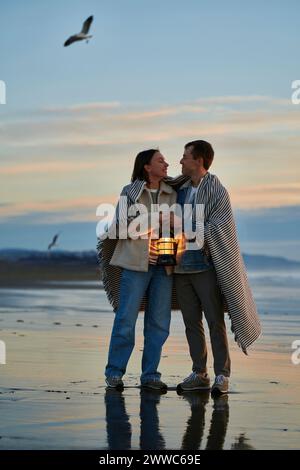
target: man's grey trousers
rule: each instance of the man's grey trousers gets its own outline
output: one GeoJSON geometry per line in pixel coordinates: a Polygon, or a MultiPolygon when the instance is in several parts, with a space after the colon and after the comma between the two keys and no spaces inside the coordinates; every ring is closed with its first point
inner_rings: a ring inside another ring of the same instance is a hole
{"type": "Polygon", "coordinates": [[[214,361],[214,371],[216,376],[220,374],[229,377],[231,364],[223,309],[220,289],[217,283],[215,268],[197,273],[174,274],[178,303],[181,309],[186,330],[186,335],[189,346],[190,354],[193,364],[192,370],[196,372],[207,372],[207,350],[201,311],[200,302],[209,328],[212,350],[214,361]]]}

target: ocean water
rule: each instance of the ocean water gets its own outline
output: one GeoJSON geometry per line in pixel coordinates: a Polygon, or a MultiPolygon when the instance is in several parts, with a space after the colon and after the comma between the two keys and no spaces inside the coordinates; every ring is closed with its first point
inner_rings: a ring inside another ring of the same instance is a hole
{"type": "MultiPolygon", "coordinates": [[[[107,300],[104,292],[101,283],[97,281],[61,281],[59,289],[52,288],[54,284],[58,284],[58,282],[45,282],[43,287],[37,288],[0,288],[0,313],[12,309],[16,311],[20,309],[24,312],[42,311],[54,314],[63,312],[68,315],[73,315],[77,310],[83,313],[98,313],[102,311],[108,312],[112,310],[107,300]]],[[[248,277],[259,313],[262,315],[269,315],[300,316],[300,271],[281,271],[276,273],[269,271],[248,271],[248,277]]]]}
{"type": "Polygon", "coordinates": [[[269,314],[296,315],[300,315],[300,271],[281,271],[276,273],[269,271],[248,271],[248,277],[258,309],[261,314],[269,314]]]}
{"type": "MultiPolygon", "coordinates": [[[[79,311],[82,315],[89,314],[94,314],[98,316],[99,312],[108,312],[112,311],[111,307],[100,282],[96,281],[59,282],[61,287],[57,289],[53,288],[54,283],[50,282],[39,288],[0,288],[0,313],[16,312],[31,313],[37,312],[55,316],[63,313],[68,316],[76,315],[79,311]]],[[[300,271],[279,272],[275,273],[270,271],[248,271],[248,277],[252,290],[259,314],[265,316],[300,317],[300,271]]],[[[286,322],[293,320],[286,318],[286,322]]]]}
{"type": "MultiPolygon", "coordinates": [[[[50,326],[60,321],[64,328],[70,327],[79,323],[86,326],[92,326],[99,324],[102,316],[113,322],[113,313],[100,282],[94,282],[60,283],[61,287],[57,289],[47,285],[42,288],[19,289],[0,288],[0,325],[15,329],[20,321],[19,326],[25,328],[43,329],[46,324],[50,326]]],[[[300,339],[300,271],[279,272],[261,271],[248,271],[248,276],[261,321],[262,329],[262,335],[256,345],[268,350],[290,352],[294,340],[300,339]]],[[[181,313],[172,314],[171,335],[185,334],[181,313]]],[[[230,329],[230,319],[225,316],[228,332],[230,329]]],[[[142,327],[142,315],[138,321],[138,327],[142,327]]],[[[207,333],[207,326],[205,321],[205,328],[207,333]]]]}

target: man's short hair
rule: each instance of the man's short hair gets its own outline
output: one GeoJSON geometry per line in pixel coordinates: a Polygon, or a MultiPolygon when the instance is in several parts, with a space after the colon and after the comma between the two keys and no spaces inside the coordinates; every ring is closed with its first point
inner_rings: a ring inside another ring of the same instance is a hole
{"type": "Polygon", "coordinates": [[[210,143],[207,142],[203,140],[196,140],[190,142],[185,145],[185,149],[191,146],[193,147],[191,151],[192,154],[194,159],[197,159],[201,157],[203,158],[203,165],[206,170],[208,170],[211,165],[213,161],[214,155],[214,151],[210,143]]]}

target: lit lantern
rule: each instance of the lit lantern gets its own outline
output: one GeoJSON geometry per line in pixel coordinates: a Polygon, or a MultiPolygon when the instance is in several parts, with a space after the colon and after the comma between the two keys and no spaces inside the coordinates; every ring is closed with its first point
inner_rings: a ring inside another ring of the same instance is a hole
{"type": "Polygon", "coordinates": [[[157,265],[168,266],[172,266],[176,265],[177,240],[173,238],[159,238],[157,241],[158,257],[157,261],[157,265]]]}

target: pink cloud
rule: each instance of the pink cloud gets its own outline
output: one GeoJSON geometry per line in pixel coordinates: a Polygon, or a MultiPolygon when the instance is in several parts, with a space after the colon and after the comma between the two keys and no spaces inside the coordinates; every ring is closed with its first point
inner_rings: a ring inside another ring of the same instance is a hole
{"type": "Polygon", "coordinates": [[[245,187],[233,187],[229,190],[233,206],[237,208],[249,209],[273,207],[283,206],[298,205],[300,204],[300,183],[291,183],[287,184],[276,184],[256,185],[245,187]]]}
{"type": "Polygon", "coordinates": [[[65,173],[80,171],[85,169],[89,169],[96,168],[99,164],[92,162],[69,162],[51,161],[46,162],[31,162],[23,164],[8,165],[0,167],[0,175],[12,175],[25,174],[47,173],[67,172],[65,173]]]}

